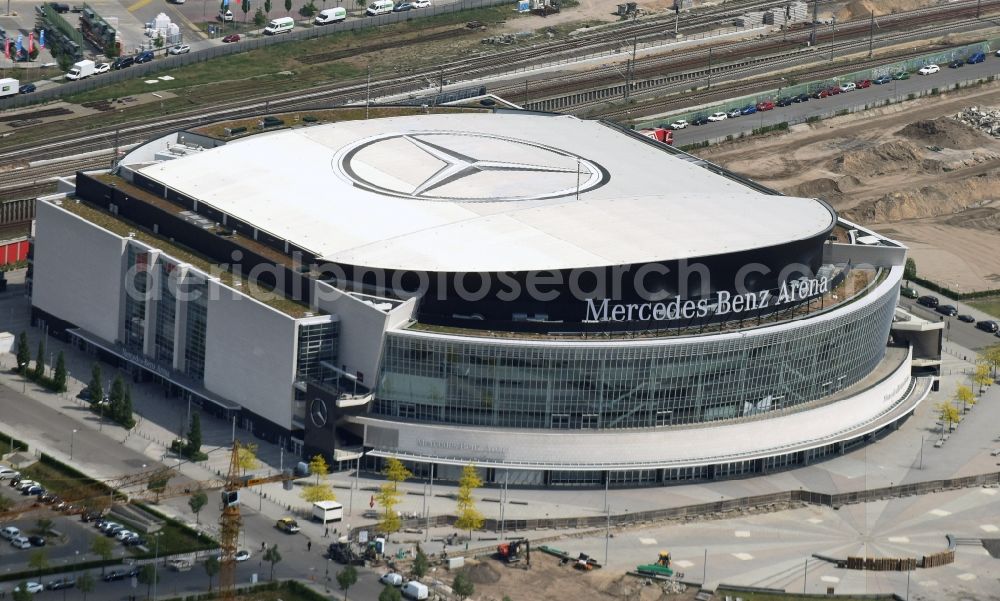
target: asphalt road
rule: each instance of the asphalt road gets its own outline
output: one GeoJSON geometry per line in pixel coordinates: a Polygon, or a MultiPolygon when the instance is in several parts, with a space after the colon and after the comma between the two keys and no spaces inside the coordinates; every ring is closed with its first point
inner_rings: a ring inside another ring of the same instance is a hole
{"type": "MultiPolygon", "coordinates": [[[[804,122],[806,118],[890,98],[905,99],[909,94],[929,90],[936,87],[985,76],[1000,74],[1000,58],[991,52],[984,62],[950,70],[945,64],[938,74],[923,76],[914,74],[907,80],[895,81],[821,99],[812,99],[806,102],[756,113],[696,127],[692,126],[675,132],[675,145],[682,146],[730,135],[738,135],[753,129],[784,122],[804,122]]],[[[707,115],[722,108],[713,107],[703,112],[707,115]]]]}

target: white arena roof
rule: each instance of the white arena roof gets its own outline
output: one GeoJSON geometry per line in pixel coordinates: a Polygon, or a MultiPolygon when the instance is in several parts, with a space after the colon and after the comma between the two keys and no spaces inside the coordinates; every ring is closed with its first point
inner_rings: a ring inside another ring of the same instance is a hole
{"type": "Polygon", "coordinates": [[[835,217],[823,203],[812,199],[764,195],[597,122],[570,117],[521,114],[455,113],[351,121],[259,134],[190,156],[142,167],[142,175],[333,262],[379,268],[424,271],[513,271],[595,267],[717,255],[781,244],[818,235],[833,225],[835,217]]]}

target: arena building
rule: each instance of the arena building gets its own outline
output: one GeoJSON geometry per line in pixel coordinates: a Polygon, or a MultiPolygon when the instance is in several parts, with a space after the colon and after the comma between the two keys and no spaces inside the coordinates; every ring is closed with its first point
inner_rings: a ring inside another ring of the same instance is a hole
{"type": "Polygon", "coordinates": [[[543,113],[457,111],[324,123],[221,139],[196,131],[176,132],[133,149],[111,173],[78,173],[74,188],[38,202],[31,279],[33,318],[89,351],[212,411],[299,454],[322,452],[338,463],[360,458],[373,470],[389,455],[406,461],[420,475],[450,480],[469,462],[481,467],[488,482],[528,485],[641,485],[765,472],[844,452],[895,428],[929,392],[941,347],[937,325],[894,327],[906,248],[841,218],[822,200],[784,196],[642,135],[605,123],[543,113]]]}

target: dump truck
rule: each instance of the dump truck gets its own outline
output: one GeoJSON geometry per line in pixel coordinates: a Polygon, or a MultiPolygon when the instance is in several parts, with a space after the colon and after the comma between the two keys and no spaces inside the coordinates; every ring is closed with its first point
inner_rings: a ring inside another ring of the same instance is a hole
{"type": "Polygon", "coordinates": [[[652,564],[639,565],[635,570],[641,574],[647,574],[659,576],[669,577],[674,575],[674,570],[670,567],[671,563],[671,554],[667,551],[661,551],[656,562],[652,564]]]}

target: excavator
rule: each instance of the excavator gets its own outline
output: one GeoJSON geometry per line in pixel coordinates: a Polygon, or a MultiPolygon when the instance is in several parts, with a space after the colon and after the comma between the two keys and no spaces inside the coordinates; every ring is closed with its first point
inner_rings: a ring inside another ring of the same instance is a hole
{"type": "Polygon", "coordinates": [[[525,539],[517,539],[499,544],[497,548],[497,554],[500,559],[508,564],[516,564],[523,560],[526,562],[526,565],[530,565],[530,542],[525,539]]]}
{"type": "Polygon", "coordinates": [[[674,575],[674,570],[670,567],[671,563],[671,556],[669,551],[660,551],[657,561],[652,564],[639,565],[635,570],[641,574],[645,574],[658,576],[669,577],[674,575]]]}

